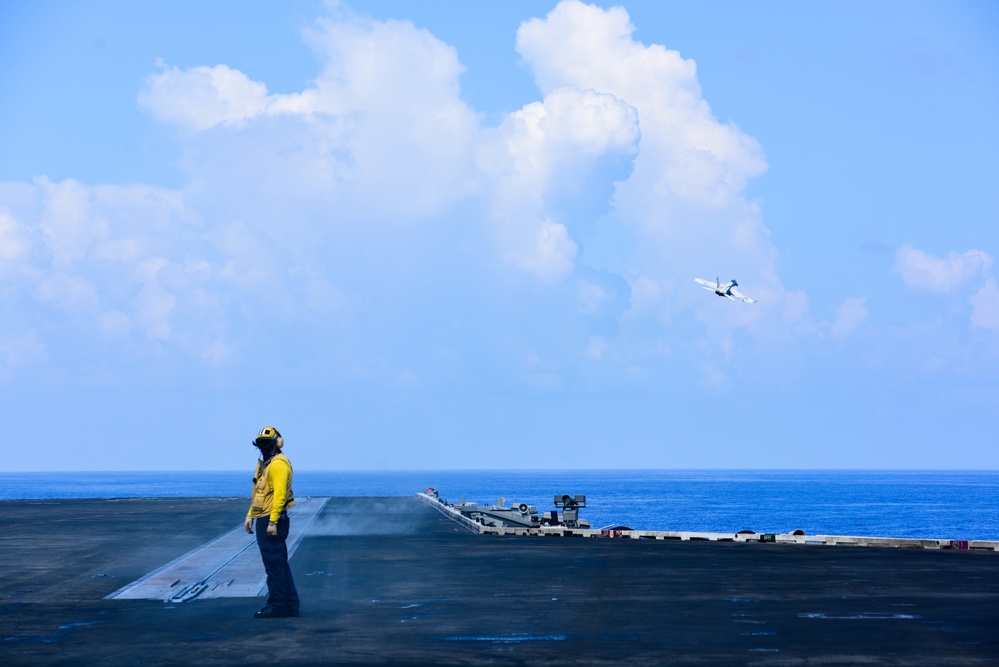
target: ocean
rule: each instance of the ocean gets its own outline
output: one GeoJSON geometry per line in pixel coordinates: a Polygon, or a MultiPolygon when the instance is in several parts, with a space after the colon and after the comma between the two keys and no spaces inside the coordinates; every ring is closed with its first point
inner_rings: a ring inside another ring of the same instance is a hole
{"type": "MultiPolygon", "coordinates": [[[[542,512],[552,509],[555,494],[586,495],[587,507],[579,513],[595,527],[619,525],[648,530],[784,533],[797,529],[816,534],[980,540],[999,540],[999,471],[783,471],[737,470],[577,470],[483,471],[479,470],[366,472],[296,471],[294,485],[297,496],[409,496],[433,486],[448,501],[466,500],[486,504],[504,497],[507,504],[527,502],[542,512]]],[[[0,500],[162,497],[249,497],[250,472],[214,472],[158,472],[0,473],[0,500]]]]}

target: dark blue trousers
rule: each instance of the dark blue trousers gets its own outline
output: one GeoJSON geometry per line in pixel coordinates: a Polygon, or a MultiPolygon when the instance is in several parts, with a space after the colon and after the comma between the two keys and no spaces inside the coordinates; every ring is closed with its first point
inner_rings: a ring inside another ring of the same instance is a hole
{"type": "Polygon", "coordinates": [[[267,578],[268,597],[267,605],[280,609],[298,610],[300,603],[289,565],[286,541],[289,531],[290,521],[287,515],[282,514],[277,524],[278,533],[277,537],[268,537],[267,532],[269,517],[256,518],[255,532],[267,578]]]}

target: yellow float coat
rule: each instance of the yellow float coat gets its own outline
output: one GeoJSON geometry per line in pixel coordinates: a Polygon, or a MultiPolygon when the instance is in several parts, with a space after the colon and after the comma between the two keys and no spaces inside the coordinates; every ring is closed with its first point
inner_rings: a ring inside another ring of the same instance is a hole
{"type": "Polygon", "coordinates": [[[278,453],[265,465],[262,461],[257,464],[250,508],[247,515],[252,518],[269,517],[271,522],[277,522],[282,512],[295,505],[292,487],[292,469],[289,459],[282,453],[278,453]]]}

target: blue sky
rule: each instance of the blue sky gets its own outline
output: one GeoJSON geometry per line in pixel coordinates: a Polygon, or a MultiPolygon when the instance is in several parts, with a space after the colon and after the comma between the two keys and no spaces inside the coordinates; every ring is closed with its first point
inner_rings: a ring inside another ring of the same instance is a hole
{"type": "Polygon", "coordinates": [[[992,2],[758,3],[406,2],[7,3],[0,11],[0,408],[9,443],[7,470],[242,469],[254,455],[247,443],[265,423],[281,428],[296,466],[313,469],[572,468],[999,468],[995,423],[999,402],[999,10],[992,2]],[[753,305],[716,298],[693,278],[737,279],[753,305]]]}

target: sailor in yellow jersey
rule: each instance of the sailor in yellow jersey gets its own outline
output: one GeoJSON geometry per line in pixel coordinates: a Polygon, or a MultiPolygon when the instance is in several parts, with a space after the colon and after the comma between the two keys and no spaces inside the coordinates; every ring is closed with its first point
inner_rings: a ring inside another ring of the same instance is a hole
{"type": "Polygon", "coordinates": [[[267,576],[268,599],[266,605],[253,615],[258,618],[299,617],[299,599],[289,566],[286,542],[290,524],[287,509],[295,505],[292,487],[292,469],[289,459],[281,451],[283,447],[283,438],[276,428],[268,426],[262,429],[252,444],[260,450],[261,456],[254,475],[251,505],[244,523],[246,531],[252,534],[256,523],[256,537],[267,576]]]}

